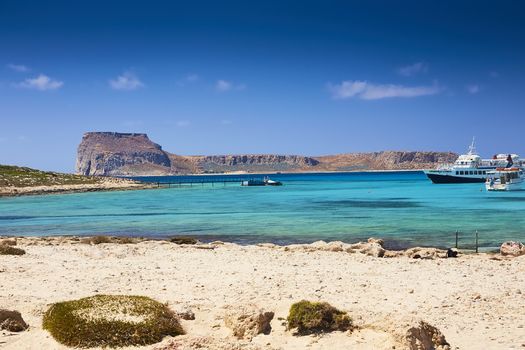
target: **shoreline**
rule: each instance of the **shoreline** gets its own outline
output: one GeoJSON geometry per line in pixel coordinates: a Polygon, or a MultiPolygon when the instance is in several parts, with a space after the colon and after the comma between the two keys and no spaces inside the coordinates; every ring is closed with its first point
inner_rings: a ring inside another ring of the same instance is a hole
{"type": "Polygon", "coordinates": [[[139,181],[126,181],[123,179],[108,178],[99,183],[91,184],[63,185],[39,186],[9,187],[0,187],[0,198],[25,196],[42,195],[65,194],[77,193],[94,192],[127,191],[132,190],[155,189],[158,187],[151,184],[138,182],[139,181]]]}
{"type": "MultiPolygon", "coordinates": [[[[260,239],[246,238],[248,236],[216,235],[167,234],[157,234],[149,235],[139,234],[99,233],[94,234],[68,234],[46,235],[41,236],[35,235],[0,235],[0,240],[5,239],[53,240],[72,240],[76,241],[96,237],[105,237],[116,240],[129,239],[143,242],[148,241],[169,241],[174,238],[190,239],[200,244],[213,244],[217,242],[236,245],[243,247],[272,245],[276,247],[298,246],[299,245],[305,246],[325,243],[329,245],[334,243],[345,245],[354,245],[374,238],[366,238],[365,235],[355,237],[355,239],[337,239],[333,237],[320,237],[304,239],[289,237],[264,237],[260,239]]],[[[389,238],[386,239],[380,238],[382,247],[386,250],[396,252],[402,252],[413,248],[434,249],[445,251],[450,248],[457,249],[451,245],[441,244],[420,244],[389,238]]],[[[492,254],[499,252],[500,245],[495,246],[479,246],[479,253],[492,254]]],[[[475,253],[475,247],[471,244],[466,244],[462,247],[457,248],[464,254],[475,253]]]]}
{"type": "Polygon", "coordinates": [[[180,320],[187,335],[165,338],[161,343],[143,347],[129,347],[124,349],[258,349],[380,349],[406,349],[397,342],[396,332],[404,332],[402,319],[421,319],[440,330],[453,349],[517,348],[523,345],[525,299],[520,288],[525,285],[524,256],[512,258],[494,254],[461,254],[456,258],[441,258],[431,249],[427,249],[428,257],[403,254],[382,258],[368,255],[381,245],[374,238],[355,248],[336,242],[281,246],[266,244],[245,246],[221,242],[191,245],[152,240],[131,242],[90,244],[64,237],[17,238],[16,246],[25,250],[27,254],[19,256],[0,256],[0,306],[19,311],[30,326],[27,331],[19,333],[0,332],[0,342],[7,350],[42,349],[70,349],[55,342],[41,326],[42,315],[51,303],[101,294],[144,295],[166,304],[176,312],[191,309],[196,320],[180,320]],[[308,336],[294,336],[283,324],[291,304],[302,300],[325,301],[347,312],[352,318],[356,327],[354,331],[308,336]],[[224,311],[235,310],[244,305],[253,305],[275,313],[269,334],[259,334],[251,340],[238,340],[224,321],[224,311]]]}
{"type": "Polygon", "coordinates": [[[183,175],[179,174],[171,175],[125,175],[97,176],[102,181],[99,183],[83,184],[61,185],[28,186],[16,187],[0,187],[0,198],[25,196],[80,193],[93,192],[101,192],[122,191],[152,189],[161,188],[152,183],[145,181],[135,180],[139,178],[173,177],[195,177],[204,176],[208,177],[233,176],[244,176],[283,175],[314,174],[340,174],[363,173],[383,173],[406,172],[424,172],[424,169],[400,169],[398,170],[369,170],[363,171],[359,170],[343,171],[317,171],[311,172],[307,171],[301,172],[245,172],[189,174],[183,175]]]}
{"type": "Polygon", "coordinates": [[[311,174],[337,174],[360,173],[381,173],[404,172],[423,172],[431,169],[386,169],[382,170],[357,170],[335,171],[304,171],[290,172],[280,171],[258,172],[237,172],[215,173],[183,174],[150,175],[111,175],[118,178],[125,178],[130,179],[134,178],[175,177],[185,177],[208,176],[231,176],[270,175],[288,175],[311,174]]]}

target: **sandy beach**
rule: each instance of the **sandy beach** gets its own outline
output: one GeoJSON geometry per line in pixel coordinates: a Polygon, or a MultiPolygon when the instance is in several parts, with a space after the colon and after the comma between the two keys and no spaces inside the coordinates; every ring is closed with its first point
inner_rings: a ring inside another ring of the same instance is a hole
{"type": "Polygon", "coordinates": [[[402,349],[395,335],[402,319],[421,319],[439,329],[453,349],[516,349],[525,347],[525,256],[509,258],[496,254],[461,255],[457,258],[416,259],[405,256],[382,258],[338,249],[339,243],[283,246],[270,245],[244,246],[228,243],[179,245],[164,241],[146,241],[135,244],[84,244],[69,238],[18,238],[17,247],[25,249],[26,254],[21,256],[0,256],[0,308],[20,311],[30,327],[27,331],[16,333],[0,332],[0,347],[9,350],[36,349],[66,349],[41,328],[42,316],[49,304],[99,294],[145,295],[164,303],[176,311],[192,310],[196,320],[181,320],[187,335],[164,339],[161,343],[142,348],[147,349],[245,349],[402,349]],[[328,302],[350,314],[357,329],[351,332],[335,332],[323,335],[295,336],[284,325],[290,305],[303,299],[328,302]],[[237,340],[224,322],[225,311],[239,309],[244,305],[255,305],[275,313],[269,334],[259,334],[251,340],[237,340]]]}

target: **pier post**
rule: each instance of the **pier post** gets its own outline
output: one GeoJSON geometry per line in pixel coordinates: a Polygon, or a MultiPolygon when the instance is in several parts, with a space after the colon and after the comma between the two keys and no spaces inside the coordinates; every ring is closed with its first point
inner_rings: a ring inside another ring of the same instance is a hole
{"type": "Polygon", "coordinates": [[[456,230],[455,235],[455,248],[458,249],[458,234],[459,234],[458,230],[456,230]]]}
{"type": "Polygon", "coordinates": [[[478,253],[478,230],[476,230],[476,253],[478,253]]]}

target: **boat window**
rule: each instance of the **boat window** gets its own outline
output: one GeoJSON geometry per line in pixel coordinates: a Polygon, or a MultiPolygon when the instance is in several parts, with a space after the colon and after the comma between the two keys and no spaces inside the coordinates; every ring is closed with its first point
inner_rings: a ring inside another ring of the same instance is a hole
{"type": "Polygon", "coordinates": [[[473,171],[468,172],[471,174],[469,175],[473,175],[473,171]]]}
{"type": "Polygon", "coordinates": [[[478,171],[474,171],[474,175],[478,175],[478,171]]]}
{"type": "Polygon", "coordinates": [[[464,175],[464,172],[462,171],[460,171],[460,175],[464,175]]]}
{"type": "Polygon", "coordinates": [[[455,174],[458,175],[459,175],[459,171],[456,171],[455,174]]]}

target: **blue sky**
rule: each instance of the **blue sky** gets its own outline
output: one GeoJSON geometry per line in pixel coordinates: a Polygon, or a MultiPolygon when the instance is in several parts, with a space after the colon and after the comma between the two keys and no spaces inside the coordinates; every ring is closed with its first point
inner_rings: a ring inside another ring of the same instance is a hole
{"type": "Polygon", "coordinates": [[[181,154],[270,153],[315,155],[382,150],[422,150],[465,151],[473,135],[477,138],[479,151],[486,157],[498,152],[516,152],[525,156],[524,138],[525,124],[525,6],[517,1],[296,1],[194,1],[190,2],[160,1],[0,1],[0,163],[73,172],[77,146],[86,131],[144,132],[170,152],[181,154]]]}

